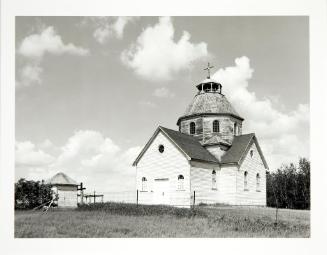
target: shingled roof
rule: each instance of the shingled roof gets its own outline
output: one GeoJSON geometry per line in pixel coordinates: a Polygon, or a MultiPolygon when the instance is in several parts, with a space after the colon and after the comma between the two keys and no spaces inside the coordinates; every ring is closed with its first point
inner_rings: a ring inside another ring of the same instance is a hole
{"type": "Polygon", "coordinates": [[[49,180],[48,181],[49,184],[58,185],[78,185],[77,182],[65,174],[61,172],[60,172],[55,175],[49,180]]]}
{"type": "Polygon", "coordinates": [[[159,126],[156,131],[152,137],[145,146],[132,165],[136,165],[143,155],[148,147],[154,139],[156,135],[159,131],[162,131],[176,146],[180,148],[181,151],[187,155],[190,159],[203,161],[215,163],[219,163],[219,161],[208,151],[201,145],[197,139],[190,135],[184,134],[178,131],[159,126]]]}
{"type": "Polygon", "coordinates": [[[206,161],[218,163],[220,162],[208,151],[201,145],[197,138],[193,137],[193,136],[182,133],[181,132],[162,127],[158,127],[165,132],[186,154],[192,159],[206,161]]]}
{"type": "Polygon", "coordinates": [[[250,134],[235,136],[232,145],[229,149],[221,158],[221,164],[240,164],[246,153],[249,147],[253,142],[256,143],[257,148],[260,155],[266,168],[268,169],[268,166],[264,157],[261,150],[254,133],[250,133],[250,134]]]}
{"type": "Polygon", "coordinates": [[[219,93],[200,93],[195,96],[192,101],[187,108],[183,116],[179,118],[178,122],[182,119],[187,117],[190,116],[202,114],[228,114],[243,120],[230,103],[224,95],[219,93]]]}
{"type": "Polygon", "coordinates": [[[201,145],[197,138],[193,137],[193,136],[163,127],[159,126],[155,133],[145,146],[132,165],[136,165],[151,143],[155,138],[158,132],[162,131],[181,151],[187,155],[189,159],[194,160],[198,160],[212,163],[221,164],[240,164],[252,142],[256,143],[258,150],[263,160],[265,167],[268,168],[267,164],[264,158],[259,145],[258,144],[254,133],[243,135],[235,136],[231,146],[227,152],[222,156],[220,161],[211,154],[205,147],[201,145]]]}

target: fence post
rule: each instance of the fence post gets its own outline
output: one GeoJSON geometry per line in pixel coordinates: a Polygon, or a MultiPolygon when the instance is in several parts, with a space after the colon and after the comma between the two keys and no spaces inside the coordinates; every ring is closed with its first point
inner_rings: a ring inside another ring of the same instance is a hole
{"type": "Polygon", "coordinates": [[[94,205],[95,203],[95,190],[94,192],[94,205]]]}
{"type": "Polygon", "coordinates": [[[193,209],[195,206],[195,191],[194,189],[193,196],[193,209]]]}
{"type": "Polygon", "coordinates": [[[137,190],[136,203],[138,207],[138,198],[139,192],[137,188],[137,190]]]}

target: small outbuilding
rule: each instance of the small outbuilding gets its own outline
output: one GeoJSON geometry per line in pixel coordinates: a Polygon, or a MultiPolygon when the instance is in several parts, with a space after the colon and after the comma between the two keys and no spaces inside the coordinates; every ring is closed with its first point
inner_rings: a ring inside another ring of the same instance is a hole
{"type": "Polygon", "coordinates": [[[57,199],[56,203],[59,208],[66,208],[77,207],[78,200],[77,199],[77,191],[78,185],[76,181],[75,181],[64,173],[60,172],[53,176],[48,182],[48,183],[52,185],[52,189],[54,196],[58,196],[58,201],[57,199]]]}

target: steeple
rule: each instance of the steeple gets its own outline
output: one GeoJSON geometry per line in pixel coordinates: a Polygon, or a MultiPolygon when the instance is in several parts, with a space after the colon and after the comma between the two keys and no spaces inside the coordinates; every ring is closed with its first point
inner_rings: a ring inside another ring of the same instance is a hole
{"type": "Polygon", "coordinates": [[[177,124],[179,127],[180,132],[192,135],[198,138],[202,144],[222,144],[226,146],[231,143],[234,137],[242,134],[242,126],[243,118],[238,114],[222,92],[222,85],[218,82],[210,77],[210,70],[214,67],[209,64],[204,70],[208,72],[206,79],[199,83],[196,87],[199,90],[187,108],[184,114],[178,119],[177,124]]]}

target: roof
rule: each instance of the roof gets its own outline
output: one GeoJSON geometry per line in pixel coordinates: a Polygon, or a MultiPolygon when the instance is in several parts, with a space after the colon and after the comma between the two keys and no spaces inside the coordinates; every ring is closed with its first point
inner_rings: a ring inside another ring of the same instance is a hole
{"type": "Polygon", "coordinates": [[[259,153],[261,157],[266,168],[268,169],[268,166],[254,133],[250,133],[250,134],[235,136],[232,145],[229,149],[221,158],[221,164],[238,164],[240,165],[246,154],[253,142],[256,144],[259,153]]]}
{"type": "Polygon", "coordinates": [[[212,83],[210,82],[215,83],[219,83],[217,81],[211,78],[207,78],[201,82],[200,83],[200,84],[207,83],[212,83]]]}
{"type": "Polygon", "coordinates": [[[235,117],[243,120],[230,103],[224,95],[219,93],[200,93],[195,96],[192,101],[187,108],[184,114],[179,120],[186,117],[195,115],[204,114],[225,114],[235,116],[235,117]]]}
{"type": "Polygon", "coordinates": [[[209,162],[216,163],[220,162],[208,151],[201,145],[197,138],[174,130],[159,126],[154,134],[145,146],[132,165],[136,165],[159,132],[162,131],[164,135],[166,135],[186,156],[190,159],[209,162]]]}
{"type": "Polygon", "coordinates": [[[78,185],[77,182],[65,174],[61,172],[60,172],[55,175],[49,180],[48,181],[49,184],[58,185],[78,185]]]}
{"type": "Polygon", "coordinates": [[[211,137],[203,143],[202,144],[203,146],[212,145],[222,144],[229,145],[230,147],[231,143],[230,142],[224,139],[217,135],[215,135],[211,137]]]}

